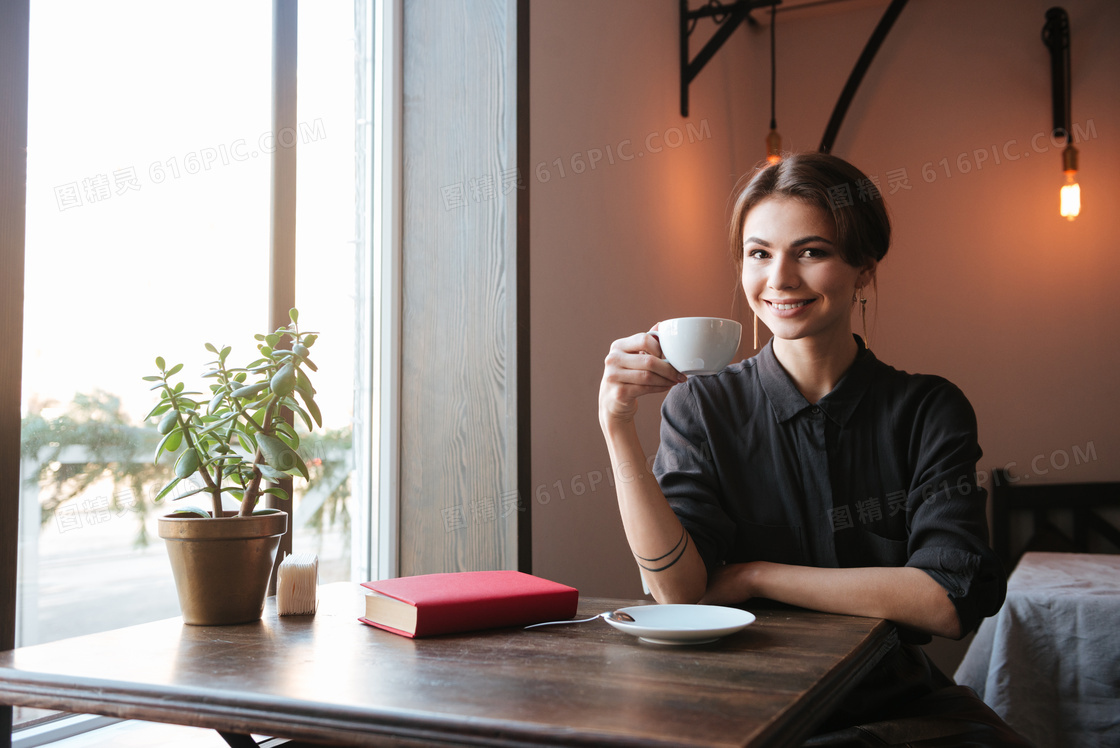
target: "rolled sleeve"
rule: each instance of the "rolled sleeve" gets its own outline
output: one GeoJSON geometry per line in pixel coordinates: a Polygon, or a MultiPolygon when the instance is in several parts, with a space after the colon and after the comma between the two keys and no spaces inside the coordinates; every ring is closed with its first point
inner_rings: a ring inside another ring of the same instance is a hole
{"type": "Polygon", "coordinates": [[[944,588],[956,609],[963,634],[976,629],[981,619],[998,612],[1006,593],[1006,574],[988,542],[988,526],[986,516],[986,492],[976,483],[976,464],[981,455],[977,439],[976,417],[971,406],[961,391],[946,380],[923,399],[922,411],[916,419],[910,451],[915,461],[914,482],[908,495],[908,515],[910,519],[907,566],[922,569],[944,588]]]}

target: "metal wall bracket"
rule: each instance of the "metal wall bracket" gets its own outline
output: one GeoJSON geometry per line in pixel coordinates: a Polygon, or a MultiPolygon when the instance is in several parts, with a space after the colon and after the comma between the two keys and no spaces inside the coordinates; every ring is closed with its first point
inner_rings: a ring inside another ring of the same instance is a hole
{"type": "Polygon", "coordinates": [[[820,144],[819,151],[823,153],[831,153],[835,140],[845,116],[862,80],[889,31],[907,3],[907,0],[892,0],[868,41],[850,76],[833,111],[820,144]]]}
{"type": "Polygon", "coordinates": [[[704,6],[690,11],[688,0],[680,0],[680,53],[681,75],[681,115],[687,118],[689,110],[689,84],[745,19],[751,26],[758,23],[749,15],[754,9],[781,4],[781,0],[737,0],[725,3],[718,0],[709,0],[704,6]],[[694,59],[690,60],[689,38],[699,18],[711,18],[719,27],[715,33],[698,53],[694,59]]]}

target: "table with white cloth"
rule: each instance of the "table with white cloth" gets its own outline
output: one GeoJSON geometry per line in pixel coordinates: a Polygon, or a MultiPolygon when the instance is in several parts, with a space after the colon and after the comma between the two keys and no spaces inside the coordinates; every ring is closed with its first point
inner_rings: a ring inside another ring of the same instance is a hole
{"type": "Polygon", "coordinates": [[[1006,601],[997,616],[984,620],[955,675],[957,683],[972,687],[988,705],[1024,737],[1043,748],[1063,746],[1120,746],[1120,555],[1052,553],[1025,553],[1009,578],[1006,601]]]}

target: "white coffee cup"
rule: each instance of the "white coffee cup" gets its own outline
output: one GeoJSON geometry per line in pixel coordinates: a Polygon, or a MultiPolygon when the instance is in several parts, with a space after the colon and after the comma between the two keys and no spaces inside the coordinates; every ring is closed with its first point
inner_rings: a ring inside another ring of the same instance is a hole
{"type": "Polygon", "coordinates": [[[684,317],[671,319],[659,323],[657,333],[664,356],[679,372],[688,375],[717,373],[731,363],[738,349],[743,325],[733,320],[710,317],[684,317]]]}

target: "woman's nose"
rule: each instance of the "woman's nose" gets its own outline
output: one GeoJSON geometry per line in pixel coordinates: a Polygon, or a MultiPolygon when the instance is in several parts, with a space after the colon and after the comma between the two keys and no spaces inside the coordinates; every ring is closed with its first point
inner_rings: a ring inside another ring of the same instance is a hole
{"type": "Polygon", "coordinates": [[[795,288],[799,285],[799,278],[796,271],[796,263],[783,257],[779,257],[772,263],[770,275],[768,281],[768,285],[775,290],[779,290],[795,288]]]}

